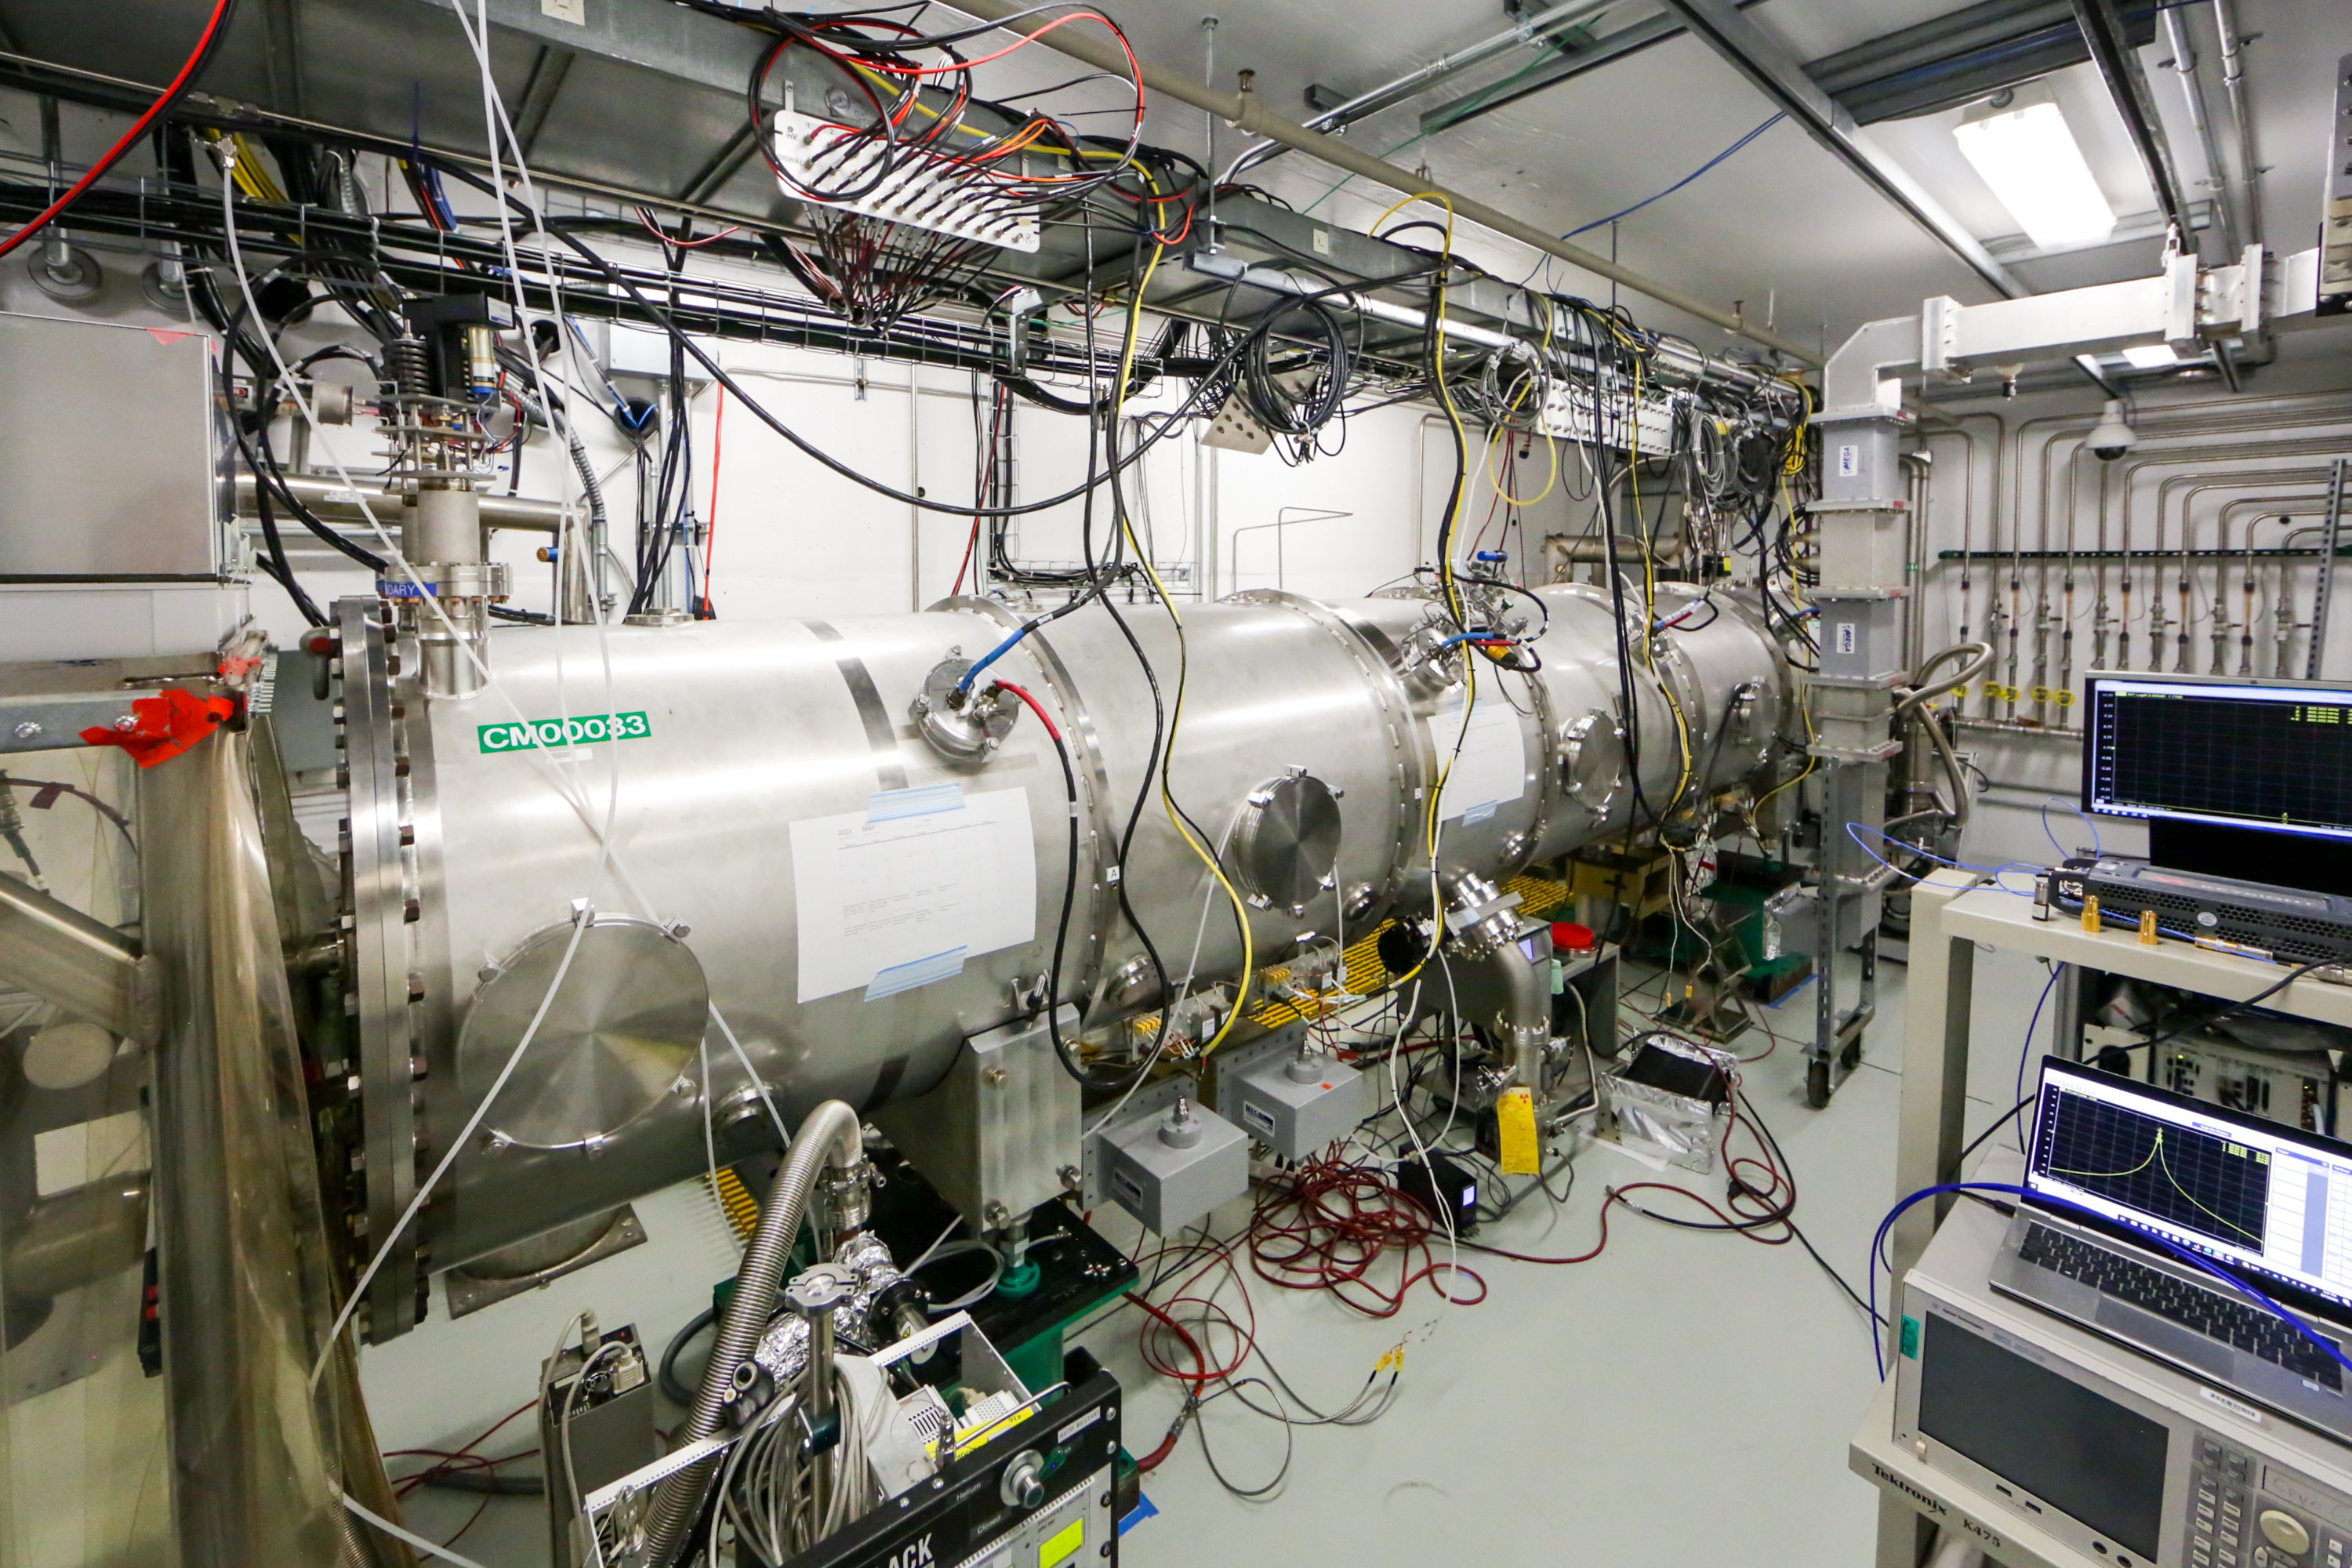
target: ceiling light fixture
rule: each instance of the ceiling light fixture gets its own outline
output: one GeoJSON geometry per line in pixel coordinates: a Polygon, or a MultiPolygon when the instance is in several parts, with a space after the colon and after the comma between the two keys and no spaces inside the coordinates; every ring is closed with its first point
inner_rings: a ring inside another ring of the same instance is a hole
{"type": "Polygon", "coordinates": [[[2172,366],[2179,362],[2179,355],[2168,343],[2126,347],[2120,352],[2122,356],[2134,369],[2149,370],[2172,366]]]}
{"type": "Polygon", "coordinates": [[[2116,215],[2095,179],[2064,116],[2045,85],[2037,82],[1999,95],[1968,109],[1953,132],[1963,154],[2037,247],[2044,249],[2095,244],[2105,240],[2115,229],[2116,215]]]}

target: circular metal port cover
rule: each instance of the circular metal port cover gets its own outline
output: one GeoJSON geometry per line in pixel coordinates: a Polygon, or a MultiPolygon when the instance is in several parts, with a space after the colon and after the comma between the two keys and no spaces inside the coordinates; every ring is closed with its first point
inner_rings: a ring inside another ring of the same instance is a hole
{"type": "Polygon", "coordinates": [[[1562,731],[1559,752],[1563,783],[1569,796],[1595,816],[1606,816],[1625,782],[1623,730],[1610,714],[1596,710],[1568,723],[1562,731]]]}
{"type": "Polygon", "coordinates": [[[1234,834],[1234,861],[1251,902],[1260,907],[1275,906],[1299,915],[1318,893],[1332,887],[1341,834],[1341,816],[1337,795],[1322,780],[1298,770],[1261,786],[1246,796],[1234,834]]]}
{"type": "Polygon", "coordinates": [[[585,931],[558,994],[547,1000],[572,930],[569,922],[547,926],[525,939],[476,993],[460,1037],[457,1078],[469,1102],[488,1090],[545,1000],[547,1015],[485,1121],[497,1137],[532,1148],[575,1148],[609,1135],[663,1100],[694,1060],[709,1017],[709,993],[703,969],[687,944],[663,927],[637,918],[597,915],[585,931]]]}

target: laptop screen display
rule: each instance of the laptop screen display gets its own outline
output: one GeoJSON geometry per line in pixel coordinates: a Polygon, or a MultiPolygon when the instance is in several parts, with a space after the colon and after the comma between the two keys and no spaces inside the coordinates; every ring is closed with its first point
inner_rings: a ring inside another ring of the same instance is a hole
{"type": "Polygon", "coordinates": [[[2024,1184],[2027,1189],[2125,1226],[2149,1231],[2246,1275],[2251,1284],[2276,1294],[2280,1289],[2337,1319],[2352,1319],[2352,1146],[2053,1058],[2044,1061],[2024,1184]]]}

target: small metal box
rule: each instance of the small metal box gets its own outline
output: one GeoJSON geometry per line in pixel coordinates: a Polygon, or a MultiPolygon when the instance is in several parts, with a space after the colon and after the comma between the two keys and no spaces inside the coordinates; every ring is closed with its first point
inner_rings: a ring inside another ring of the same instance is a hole
{"type": "Polygon", "coordinates": [[[558,1568],[574,1568],[593,1560],[609,1561],[618,1541],[604,1540],[597,1554],[580,1550],[586,1544],[576,1526],[581,1500],[603,1487],[651,1463],[658,1457],[651,1368],[633,1324],[597,1336],[597,1350],[591,1354],[576,1344],[568,1346],[541,1369],[545,1395],[539,1413],[542,1456],[550,1512],[551,1563],[558,1568]]]}
{"type": "MultiPolygon", "coordinates": [[[[942,1081],[925,1095],[875,1110],[871,1119],[976,1231],[1000,1227],[1067,1191],[1080,1161],[1081,1104],[1079,1088],[1059,1063],[1044,1017],[1010,1024],[969,1038],[942,1081]]],[[[1065,1005],[1060,1013],[1065,1035],[1077,1031],[1076,1010],[1065,1005]]]]}
{"type": "Polygon", "coordinates": [[[0,313],[0,581],[120,582],[216,579],[224,567],[224,447],[209,338],[203,333],[157,331],[87,321],[0,313]]]}
{"type": "Polygon", "coordinates": [[[1104,1130],[1100,1161],[1108,1194],[1149,1229],[1165,1236],[1196,1220],[1221,1205],[1246,1193],[1248,1186],[1248,1138],[1241,1130],[1214,1112],[1186,1100],[1133,1115],[1104,1130]]]}
{"type": "Polygon", "coordinates": [[[1373,1110],[1370,1081],[1360,1073],[1326,1055],[1302,1057],[1293,1048],[1269,1054],[1220,1078],[1220,1104],[1235,1116],[1244,1131],[1268,1145],[1279,1158],[1288,1161],[1307,1159],[1348,1135],[1373,1110]]]}

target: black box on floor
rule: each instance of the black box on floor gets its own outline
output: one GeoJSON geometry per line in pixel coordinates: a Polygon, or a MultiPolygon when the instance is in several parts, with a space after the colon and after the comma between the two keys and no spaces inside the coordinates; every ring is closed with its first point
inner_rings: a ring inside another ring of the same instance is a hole
{"type": "Polygon", "coordinates": [[[1477,1180],[1462,1163],[1443,1153],[1432,1152],[1425,1163],[1419,1154],[1407,1156],[1392,1168],[1397,1187],[1430,1212],[1441,1224],[1450,1213],[1454,1235],[1468,1235],[1476,1228],[1477,1180]]]}

